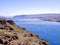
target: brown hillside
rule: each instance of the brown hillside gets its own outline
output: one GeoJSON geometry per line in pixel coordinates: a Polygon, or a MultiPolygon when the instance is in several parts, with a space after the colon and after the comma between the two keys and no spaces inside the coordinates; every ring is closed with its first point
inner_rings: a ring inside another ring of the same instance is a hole
{"type": "Polygon", "coordinates": [[[11,20],[4,19],[0,18],[0,45],[49,45],[48,41],[44,40],[40,38],[36,35],[35,34],[28,31],[24,28],[22,28],[18,26],[11,20]]]}

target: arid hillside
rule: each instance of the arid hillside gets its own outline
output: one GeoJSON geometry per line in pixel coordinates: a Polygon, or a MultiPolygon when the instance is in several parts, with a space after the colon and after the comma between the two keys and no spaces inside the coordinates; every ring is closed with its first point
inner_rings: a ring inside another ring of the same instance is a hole
{"type": "Polygon", "coordinates": [[[11,20],[0,18],[0,45],[49,45],[48,41],[43,39],[42,39],[35,34],[28,31],[24,28],[18,26],[11,20]]]}

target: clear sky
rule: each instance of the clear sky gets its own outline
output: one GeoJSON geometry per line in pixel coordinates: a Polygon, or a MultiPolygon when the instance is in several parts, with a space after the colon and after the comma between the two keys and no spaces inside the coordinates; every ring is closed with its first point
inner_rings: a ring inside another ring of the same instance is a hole
{"type": "Polygon", "coordinates": [[[1,15],[4,16],[11,16],[25,14],[35,14],[48,13],[60,13],[60,0],[0,0],[0,17],[1,15]]]}

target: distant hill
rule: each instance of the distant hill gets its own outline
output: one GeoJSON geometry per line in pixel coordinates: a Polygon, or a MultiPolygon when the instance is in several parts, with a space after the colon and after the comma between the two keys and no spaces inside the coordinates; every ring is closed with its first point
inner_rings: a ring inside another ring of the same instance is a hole
{"type": "Polygon", "coordinates": [[[15,21],[42,21],[40,20],[49,21],[53,21],[60,22],[60,14],[32,14],[30,15],[17,15],[13,17],[8,17],[0,16],[0,18],[4,18],[11,19],[15,21]]]}
{"type": "Polygon", "coordinates": [[[0,18],[6,18],[4,16],[0,16],[0,18]]]}
{"type": "Polygon", "coordinates": [[[17,15],[12,18],[16,20],[17,19],[38,19],[48,21],[55,21],[60,22],[60,14],[34,14],[30,15],[17,15]]]}

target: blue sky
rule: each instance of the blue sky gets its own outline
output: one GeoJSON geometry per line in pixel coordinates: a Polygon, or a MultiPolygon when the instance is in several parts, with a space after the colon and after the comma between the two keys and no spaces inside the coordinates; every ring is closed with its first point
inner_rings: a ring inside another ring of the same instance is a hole
{"type": "Polygon", "coordinates": [[[0,17],[1,15],[4,16],[11,16],[25,14],[35,14],[48,13],[60,13],[60,0],[0,0],[0,17]]]}

